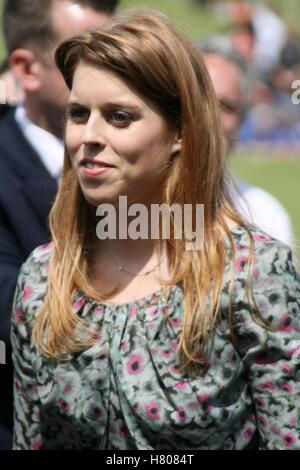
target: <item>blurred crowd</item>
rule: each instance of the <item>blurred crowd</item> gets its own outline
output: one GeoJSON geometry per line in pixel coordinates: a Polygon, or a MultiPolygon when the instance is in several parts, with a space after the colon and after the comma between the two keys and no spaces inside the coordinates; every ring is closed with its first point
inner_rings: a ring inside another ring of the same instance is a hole
{"type": "Polygon", "coordinates": [[[249,100],[250,106],[239,134],[239,145],[243,147],[249,146],[264,150],[269,149],[273,150],[300,149],[300,106],[297,99],[299,87],[297,81],[300,77],[300,41],[292,27],[277,14],[266,1],[251,2],[246,0],[222,1],[206,1],[194,0],[213,10],[214,14],[229,20],[230,30],[226,37],[218,37],[219,42],[230,41],[234,48],[240,53],[247,65],[251,86],[249,100]]]}
{"type": "MultiPolygon", "coordinates": [[[[229,41],[247,64],[250,84],[249,108],[238,137],[240,147],[253,147],[257,150],[283,151],[287,149],[296,150],[300,148],[300,107],[297,91],[300,87],[296,80],[300,77],[300,41],[296,34],[283,18],[279,17],[266,0],[249,1],[245,0],[193,0],[198,4],[213,11],[214,15],[227,19],[230,25],[229,34],[216,38],[219,42],[229,41]]],[[[7,64],[3,63],[0,72],[1,78],[6,84],[6,94],[13,105],[21,99],[21,91],[14,82],[11,74],[5,75],[7,64]]]]}

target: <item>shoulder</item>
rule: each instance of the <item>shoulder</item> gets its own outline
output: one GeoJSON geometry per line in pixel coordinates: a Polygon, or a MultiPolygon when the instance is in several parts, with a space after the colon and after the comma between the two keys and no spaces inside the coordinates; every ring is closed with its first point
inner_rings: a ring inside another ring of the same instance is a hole
{"type": "Polygon", "coordinates": [[[52,243],[47,244],[36,247],[28,258],[23,264],[19,273],[15,295],[15,303],[14,301],[15,308],[21,309],[27,320],[41,307],[47,290],[48,282],[48,273],[49,263],[53,247],[52,243]]]}
{"type": "Polygon", "coordinates": [[[0,133],[2,133],[7,127],[8,126],[12,127],[17,126],[17,124],[14,117],[16,108],[6,105],[1,105],[0,108],[0,133]]]}
{"type": "Polygon", "coordinates": [[[243,277],[249,274],[249,267],[252,256],[253,260],[253,268],[252,272],[253,284],[254,286],[262,273],[266,276],[273,275],[288,275],[292,273],[296,278],[297,275],[293,261],[293,254],[289,246],[282,242],[274,238],[263,231],[255,227],[249,226],[247,231],[244,227],[236,227],[231,233],[233,237],[234,251],[234,269],[236,276],[243,277]]]}
{"type": "MultiPolygon", "coordinates": [[[[275,320],[282,321],[284,315],[290,310],[299,318],[300,312],[300,277],[296,270],[293,260],[293,255],[291,249],[285,244],[273,238],[260,230],[249,227],[249,234],[243,227],[239,227],[234,230],[234,247],[235,251],[233,259],[231,259],[231,265],[233,265],[234,277],[233,301],[239,311],[243,311],[247,315],[251,309],[247,289],[252,290],[255,302],[257,308],[265,319],[271,318],[275,320]],[[254,242],[251,249],[251,237],[254,242]]],[[[228,275],[228,283],[230,282],[228,275]]]]}
{"type": "Polygon", "coordinates": [[[23,264],[20,271],[19,278],[21,278],[33,281],[37,281],[48,277],[48,268],[51,255],[53,247],[53,242],[47,244],[36,247],[31,253],[27,259],[23,264]]]}
{"type": "MultiPolygon", "coordinates": [[[[250,225],[245,228],[241,226],[238,226],[231,230],[235,252],[235,258],[244,255],[250,254],[252,249],[255,256],[255,262],[257,263],[261,262],[264,263],[273,259],[284,261],[288,259],[292,261],[292,252],[289,246],[283,242],[275,238],[264,231],[254,226],[250,225]]],[[[239,272],[241,267],[238,264],[236,267],[239,272]]]]}

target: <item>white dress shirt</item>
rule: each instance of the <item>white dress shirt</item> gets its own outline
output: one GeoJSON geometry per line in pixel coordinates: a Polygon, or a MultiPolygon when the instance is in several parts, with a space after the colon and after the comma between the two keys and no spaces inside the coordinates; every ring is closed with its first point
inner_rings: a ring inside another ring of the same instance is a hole
{"type": "Polygon", "coordinates": [[[275,199],[272,195],[260,188],[249,184],[236,178],[235,181],[241,193],[242,198],[238,195],[237,206],[248,220],[275,238],[287,244],[292,248],[294,247],[294,238],[293,231],[289,215],[277,199],[275,199]]]}
{"type": "Polygon", "coordinates": [[[54,177],[59,183],[61,176],[63,167],[64,149],[63,141],[53,135],[47,131],[37,126],[28,118],[24,109],[22,106],[18,106],[15,113],[15,119],[25,137],[36,152],[44,165],[52,177],[54,177]]]}

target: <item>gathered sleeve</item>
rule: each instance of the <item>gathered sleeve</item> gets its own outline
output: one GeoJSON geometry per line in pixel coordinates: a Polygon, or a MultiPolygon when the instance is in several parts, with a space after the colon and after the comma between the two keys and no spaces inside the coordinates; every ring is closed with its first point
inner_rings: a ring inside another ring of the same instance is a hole
{"type": "Polygon", "coordinates": [[[252,281],[253,293],[258,310],[251,313],[250,304],[246,294],[248,263],[247,254],[240,251],[235,261],[238,274],[234,286],[233,315],[235,346],[243,362],[251,395],[253,400],[254,422],[253,430],[249,429],[250,434],[255,428],[259,431],[260,448],[272,450],[281,449],[300,449],[300,279],[293,264],[291,251],[288,247],[273,239],[256,242],[252,281]]]}
{"type": "Polygon", "coordinates": [[[11,337],[13,354],[14,374],[14,427],[13,450],[38,450],[42,448],[40,413],[40,409],[37,390],[37,361],[39,360],[32,342],[32,327],[35,314],[42,305],[44,297],[44,284],[39,282],[41,278],[40,264],[37,259],[38,248],[33,253],[23,265],[19,274],[18,280],[15,292],[13,305],[11,337]]]}

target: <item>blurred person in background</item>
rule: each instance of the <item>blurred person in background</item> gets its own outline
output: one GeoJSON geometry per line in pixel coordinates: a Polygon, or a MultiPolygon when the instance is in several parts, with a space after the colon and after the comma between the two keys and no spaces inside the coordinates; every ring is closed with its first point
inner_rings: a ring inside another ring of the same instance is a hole
{"type": "Polygon", "coordinates": [[[228,2],[228,12],[229,18],[232,24],[232,29],[237,32],[237,48],[242,55],[245,50],[246,54],[246,61],[252,44],[252,59],[259,74],[265,76],[279,63],[281,51],[287,39],[287,26],[283,20],[263,1],[254,2],[243,0],[235,0],[228,2]]]}
{"type": "MultiPolygon", "coordinates": [[[[47,217],[57,190],[63,164],[63,146],[62,139],[64,110],[68,96],[68,90],[54,63],[54,52],[57,46],[65,40],[87,29],[104,26],[111,18],[118,4],[118,0],[5,0],[3,14],[3,22],[4,34],[11,70],[19,85],[24,96],[22,103],[16,108],[2,106],[0,124],[0,339],[4,341],[9,349],[11,307],[17,278],[20,267],[34,247],[49,240],[47,217]]],[[[12,373],[10,359],[8,364],[1,368],[0,449],[7,449],[11,447],[12,437],[12,373]]]]}
{"type": "Polygon", "coordinates": [[[249,111],[245,120],[240,130],[240,140],[242,145],[246,145],[250,148],[256,146],[263,147],[268,150],[275,150],[288,151],[299,150],[300,146],[300,107],[295,104],[292,99],[293,87],[293,83],[300,77],[300,49],[297,40],[291,36],[284,46],[280,55],[279,63],[271,70],[266,78],[264,87],[256,87],[256,92],[254,96],[253,105],[249,111]]]}
{"type": "MultiPolygon", "coordinates": [[[[14,106],[22,101],[24,95],[12,72],[9,67],[8,61],[6,60],[0,65],[0,81],[2,94],[0,98],[0,104],[8,104],[14,106]]],[[[5,111],[5,107],[1,107],[0,112],[5,111]]]]}
{"type": "MultiPolygon", "coordinates": [[[[226,142],[226,151],[229,156],[232,152],[237,141],[239,130],[248,109],[250,92],[246,65],[242,58],[234,49],[228,41],[208,40],[198,44],[203,54],[204,60],[213,84],[215,92],[220,104],[221,116],[221,122],[226,142]]],[[[287,213],[280,203],[270,194],[258,187],[253,186],[236,178],[236,182],[242,197],[237,201],[237,205],[243,213],[258,226],[274,237],[286,243],[290,246],[293,246],[293,234],[290,219],[287,213]]]]}

